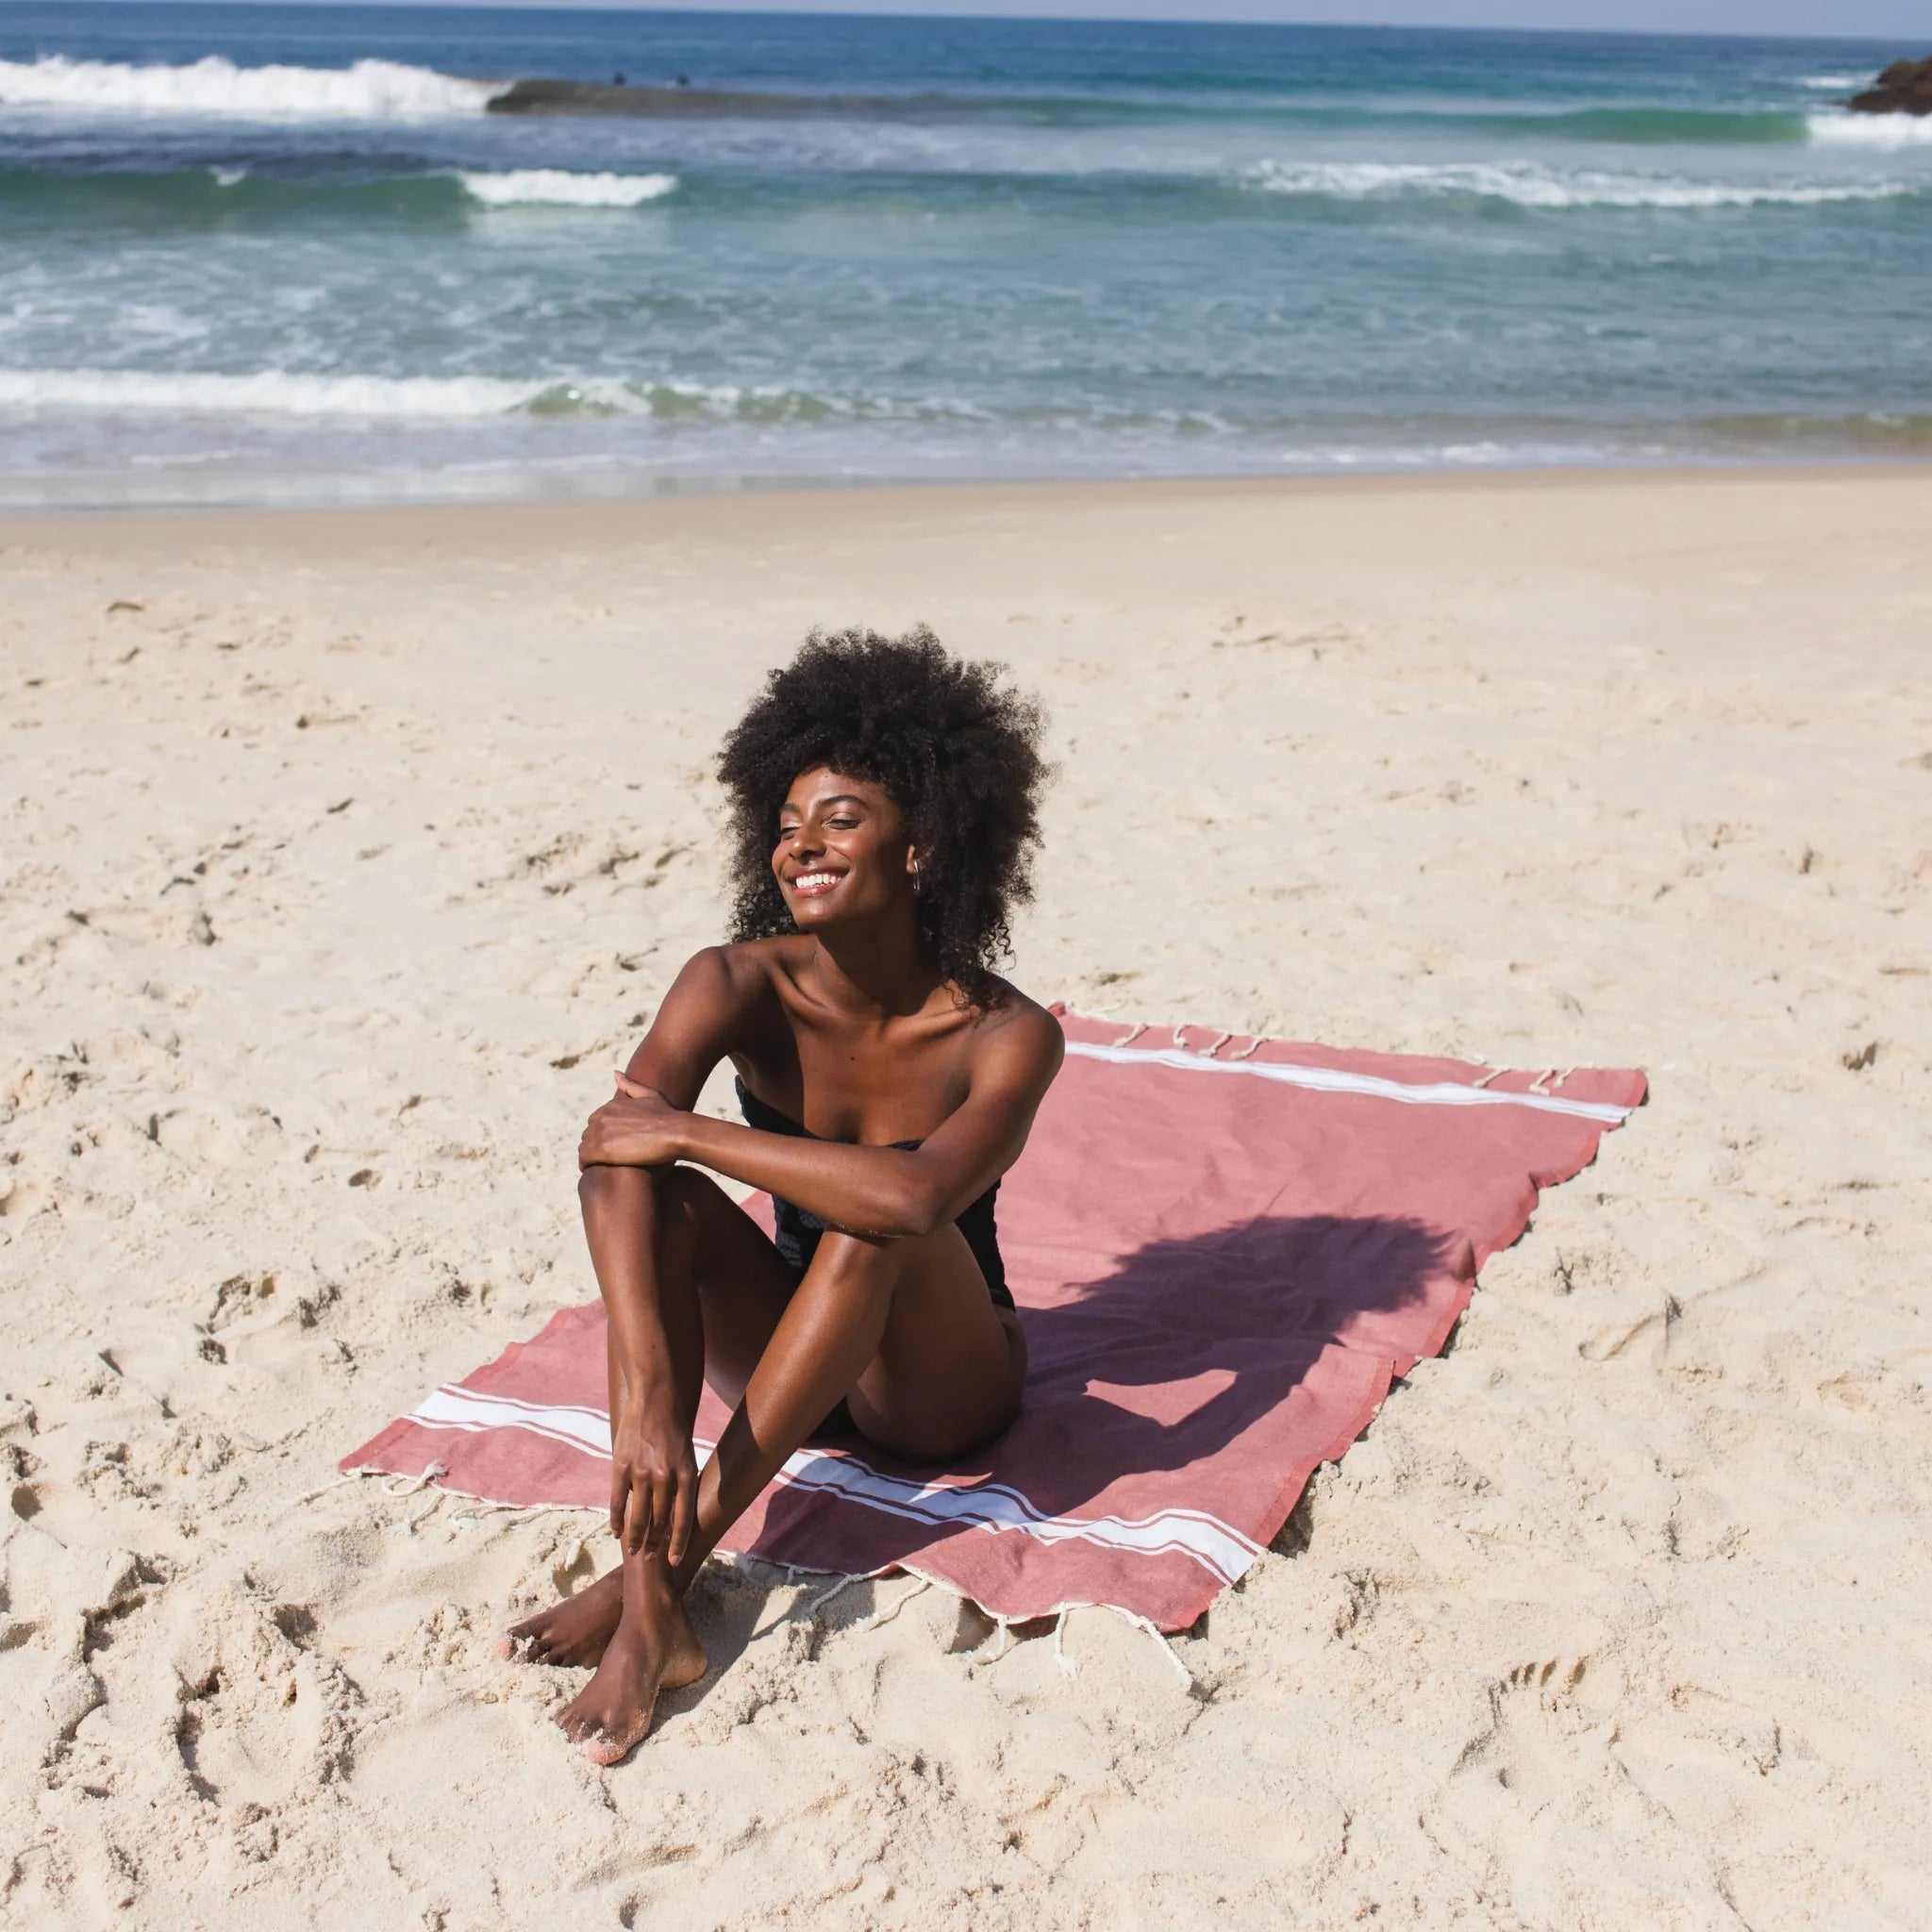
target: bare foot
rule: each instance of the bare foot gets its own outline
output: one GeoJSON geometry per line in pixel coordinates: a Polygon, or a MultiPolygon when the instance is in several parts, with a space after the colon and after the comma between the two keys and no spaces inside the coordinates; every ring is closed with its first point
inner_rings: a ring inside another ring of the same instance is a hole
{"type": "Polygon", "coordinates": [[[625,1609],[590,1684],[555,1720],[567,1735],[595,1764],[615,1765],[648,1734],[658,1693],[695,1683],[707,1670],[707,1657],[676,1594],[659,1578],[646,1585],[642,1601],[625,1609]]]}
{"type": "Polygon", "coordinates": [[[513,1626],[495,1641],[496,1655],[507,1659],[568,1667],[595,1667],[618,1626],[622,1612],[622,1569],[615,1568],[583,1590],[513,1626]]]}

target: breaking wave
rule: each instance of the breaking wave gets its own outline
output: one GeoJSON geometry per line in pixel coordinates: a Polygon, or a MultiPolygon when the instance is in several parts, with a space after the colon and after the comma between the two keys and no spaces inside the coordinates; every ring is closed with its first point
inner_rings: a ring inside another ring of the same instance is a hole
{"type": "Polygon", "coordinates": [[[1690,209],[1782,205],[1809,206],[1838,202],[1890,199],[1916,192],[1909,184],[1890,181],[1832,184],[1701,182],[1670,177],[1579,171],[1557,171],[1528,163],[1477,162],[1434,164],[1352,162],[1291,163],[1265,162],[1245,177],[1251,185],[1277,193],[1352,200],[1410,196],[1463,197],[1500,201],[1530,208],[1608,208],[1690,209]]]}
{"type": "Polygon", "coordinates": [[[246,375],[88,370],[0,370],[0,407],[178,411],[199,414],[255,414],[320,417],[455,419],[498,416],[538,399],[546,385],[488,377],[386,377],[361,375],[325,375],[266,371],[246,375]]]}
{"type": "Polygon", "coordinates": [[[587,174],[558,170],[520,170],[502,173],[463,173],[458,177],[470,196],[491,207],[539,205],[584,208],[629,208],[672,193],[679,184],[677,176],[668,173],[630,175],[607,173],[587,174]]]}
{"type": "Polygon", "coordinates": [[[263,120],[416,120],[481,113],[497,84],[378,59],[364,59],[339,70],[274,65],[243,68],[217,55],[182,66],[121,64],[47,56],[30,63],[0,60],[0,105],[43,107],[96,111],[112,109],[263,120]]]}
{"type": "Polygon", "coordinates": [[[246,373],[0,369],[0,408],[140,412],[378,421],[406,420],[456,422],[513,416],[589,419],[628,416],[667,422],[708,420],[758,425],[888,418],[976,418],[980,411],[938,398],[911,401],[813,393],[796,389],[600,377],[389,376],[360,374],[327,375],[265,371],[246,373]]]}
{"type": "Polygon", "coordinates": [[[1897,149],[1932,142],[1932,116],[1919,117],[1901,113],[1859,114],[1843,111],[1837,113],[1815,113],[1807,118],[1810,139],[1820,142],[1882,149],[1897,149]]]}

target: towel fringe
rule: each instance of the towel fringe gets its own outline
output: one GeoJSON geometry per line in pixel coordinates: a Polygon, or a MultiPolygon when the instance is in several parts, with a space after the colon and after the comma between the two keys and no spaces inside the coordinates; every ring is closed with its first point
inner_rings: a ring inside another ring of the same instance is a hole
{"type": "MultiPolygon", "coordinates": [[[[1172,1027],[1173,1043],[1179,1049],[1212,1058],[1237,1036],[1229,1031],[1221,1031],[1205,1046],[1189,1046],[1187,1040],[1187,1022],[1172,1027]]],[[[1070,1017],[1098,1020],[1108,1018],[1115,1009],[1110,1008],[1078,1009],[1068,1003],[1059,1003],[1056,1008],[1070,1017]]],[[[1130,1045],[1149,1030],[1148,1022],[1134,1023],[1109,1044],[1115,1051],[1130,1045]]],[[[1266,1035],[1252,1036],[1246,1045],[1227,1055],[1227,1060],[1247,1060],[1268,1041],[1266,1035]]]]}
{"type": "Polygon", "coordinates": [[[1150,1636],[1159,1647],[1191,1695],[1195,1694],[1197,1688],[1193,1675],[1171,1641],[1153,1623],[1116,1607],[1107,1607],[1115,1608],[1117,1613],[1150,1636]]]}
{"type": "Polygon", "coordinates": [[[876,1628],[894,1620],[910,1601],[933,1587],[933,1578],[919,1575],[911,1589],[903,1593],[889,1607],[883,1609],[876,1609],[856,1625],[855,1629],[867,1630],[876,1628]]]}
{"type": "Polygon", "coordinates": [[[435,1478],[449,1474],[447,1465],[440,1461],[430,1461],[416,1476],[397,1476],[384,1480],[381,1485],[384,1494],[393,1497],[401,1497],[416,1493],[427,1487],[435,1478]]]}
{"type": "Polygon", "coordinates": [[[404,1523],[403,1526],[407,1533],[412,1535],[433,1515],[438,1512],[445,1499],[444,1492],[438,1491],[429,1494],[423,1509],[404,1523]]]}
{"type": "MultiPolygon", "coordinates": [[[[794,1599],[777,1611],[768,1622],[755,1627],[746,1641],[754,1642],[788,1623],[800,1608],[799,1601],[794,1599]]],[[[809,1615],[824,1602],[854,1580],[855,1576],[847,1575],[839,1578],[833,1587],[805,1606],[806,1614],[809,1615]]],[[[800,1565],[773,1562],[773,1567],[783,1570],[786,1587],[796,1587],[800,1565]]],[[[824,1572],[808,1573],[823,1575],[824,1572]]],[[[758,1559],[769,1562],[773,1559],[758,1559]]]]}
{"type": "Polygon", "coordinates": [[[994,1629],[974,1653],[968,1664],[969,1671],[1000,1661],[1014,1646],[1010,1631],[1010,1620],[1003,1615],[995,1615],[994,1629]],[[990,1656],[984,1654],[987,1643],[992,1642],[996,1637],[1000,1641],[1000,1648],[990,1656]]]}
{"type": "MultiPolygon", "coordinates": [[[[419,1475],[411,1476],[369,1464],[347,1470],[283,1507],[285,1510],[305,1507],[332,1490],[347,1484],[378,1480],[386,1493],[402,1496],[425,1488],[432,1479],[448,1474],[445,1464],[430,1463],[419,1475]]],[[[438,1495],[472,1502],[477,1506],[475,1514],[508,1512],[529,1518],[551,1513],[605,1516],[607,1510],[591,1505],[508,1503],[452,1489],[439,1488],[438,1495]]]]}
{"type": "MultiPolygon", "coordinates": [[[[1174,1668],[1174,1674],[1189,1690],[1189,1696],[1194,1696],[1194,1674],[1180,1658],[1180,1652],[1150,1623],[1143,1623],[1140,1617],[1134,1617],[1134,1621],[1161,1647],[1161,1653],[1174,1668]]],[[[1121,1615],[1125,1616],[1127,1611],[1121,1611],[1121,1615]]]]}
{"type": "MultiPolygon", "coordinates": [[[[1079,1660],[1067,1653],[1065,1638],[1068,1620],[1074,1607],[1106,1609],[1153,1639],[1191,1696],[1199,1694],[1197,1681],[1172,1641],[1151,1621],[1115,1605],[1064,1605],[1060,1606],[1055,1624],[1053,1656],[1057,1669],[1070,1680],[1078,1675],[1079,1660]]],[[[1011,1618],[991,1612],[994,1627],[968,1659],[969,1672],[999,1662],[1017,1646],[1010,1631],[1011,1618]],[[989,1651],[988,1646],[997,1642],[998,1648],[989,1651]]],[[[915,1590],[900,1599],[891,1615],[919,1591],[915,1590]]],[[[921,1589],[931,1579],[922,1579],[921,1589]]]]}
{"type": "Polygon", "coordinates": [[[1056,1623],[1054,1643],[1054,1657],[1056,1665],[1062,1674],[1072,1680],[1078,1674],[1078,1660],[1067,1654],[1064,1645],[1064,1634],[1073,1606],[1065,1606],[1061,1609],[1056,1623]]]}
{"type": "Polygon", "coordinates": [[[298,1499],[298,1507],[311,1503],[328,1491],[345,1484],[362,1480],[380,1472],[365,1469],[357,1469],[341,1473],[335,1477],[312,1490],[298,1499]]]}
{"type": "Polygon", "coordinates": [[[815,1617],[820,1610],[844,1591],[856,1583],[866,1579],[857,1574],[841,1576],[828,1588],[813,1598],[805,1606],[803,1614],[808,1617],[815,1617]]]}

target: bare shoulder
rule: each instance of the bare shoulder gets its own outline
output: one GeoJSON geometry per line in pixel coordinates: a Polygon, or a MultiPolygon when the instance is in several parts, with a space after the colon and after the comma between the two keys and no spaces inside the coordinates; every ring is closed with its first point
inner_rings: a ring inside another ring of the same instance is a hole
{"type": "Polygon", "coordinates": [[[774,983],[782,969],[773,957],[777,941],[756,941],[708,946],[692,955],[679,971],[658,1011],[658,1027],[668,1025],[682,1036],[693,1029],[713,1042],[729,1041],[734,1052],[738,1041],[760,1031],[760,1016],[774,1010],[774,983]]]}
{"type": "Polygon", "coordinates": [[[1008,984],[1001,981],[1001,996],[985,1009],[976,1028],[975,1058],[989,1070],[1037,1080],[1043,1089],[1058,1071],[1065,1054],[1064,1033],[1057,1014],[1008,984]]]}
{"type": "Polygon", "coordinates": [[[736,1005],[757,1000],[770,990],[775,977],[789,970],[781,956],[787,941],[777,938],[715,944],[702,949],[691,958],[677,975],[676,986],[736,1005]]]}
{"type": "Polygon", "coordinates": [[[815,942],[807,935],[788,934],[724,943],[706,950],[720,961],[720,970],[730,976],[732,984],[745,993],[759,996],[775,993],[785,1004],[809,1003],[811,996],[805,986],[815,950],[815,942]]]}

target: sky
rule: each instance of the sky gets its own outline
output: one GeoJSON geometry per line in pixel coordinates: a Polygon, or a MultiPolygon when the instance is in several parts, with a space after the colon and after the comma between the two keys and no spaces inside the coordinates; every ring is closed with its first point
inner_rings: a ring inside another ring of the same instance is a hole
{"type": "MultiPolygon", "coordinates": [[[[1668,32],[1874,39],[1893,43],[1903,52],[1932,54],[1932,0],[1207,0],[1192,6],[1182,0],[677,0],[677,5],[651,10],[704,11],[858,12],[941,15],[990,14],[1016,17],[1237,21],[1668,32]]],[[[522,0],[522,4],[573,4],[573,0],[522,0]]],[[[592,5],[625,5],[627,0],[588,0],[592,5]]]]}

